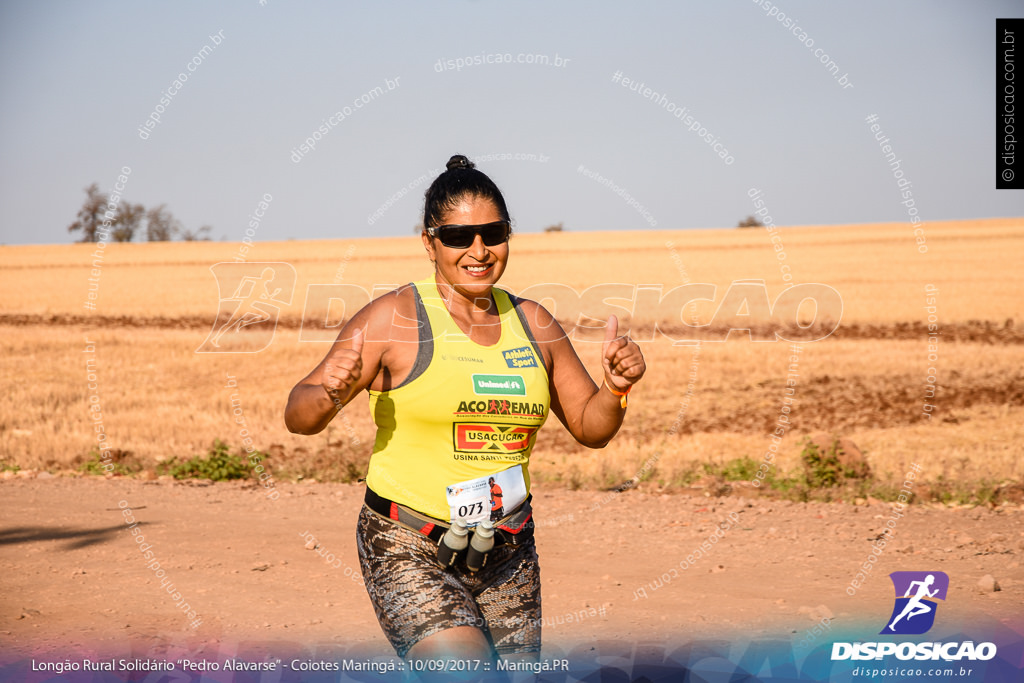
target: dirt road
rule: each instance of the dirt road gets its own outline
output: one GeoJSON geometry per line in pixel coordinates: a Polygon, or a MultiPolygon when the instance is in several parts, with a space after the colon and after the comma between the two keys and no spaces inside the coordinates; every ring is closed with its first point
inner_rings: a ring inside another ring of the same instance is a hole
{"type": "MultiPolygon", "coordinates": [[[[887,574],[900,570],[945,571],[950,588],[929,638],[961,633],[978,640],[994,630],[1019,644],[1024,640],[1024,507],[953,509],[911,505],[904,516],[894,518],[890,504],[850,505],[627,492],[621,494],[543,489],[534,491],[542,569],[545,657],[597,648],[612,640],[638,651],[709,640],[784,641],[805,647],[838,639],[874,640],[892,610],[894,590],[887,574]],[[891,519],[892,536],[880,553],[871,548],[891,519]],[[865,561],[871,568],[854,589],[850,587],[865,561]],[[990,574],[1001,590],[978,584],[990,574]]],[[[391,654],[362,587],[354,544],[354,522],[361,503],[362,487],[340,484],[280,484],[276,501],[251,484],[55,477],[43,479],[13,478],[2,481],[0,646],[7,662],[29,658],[117,657],[219,659],[237,654],[355,652],[391,654]]]]}

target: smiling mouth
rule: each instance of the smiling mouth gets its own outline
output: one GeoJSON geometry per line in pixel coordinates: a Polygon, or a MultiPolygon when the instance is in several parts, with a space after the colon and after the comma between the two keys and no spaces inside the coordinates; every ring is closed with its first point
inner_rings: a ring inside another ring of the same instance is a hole
{"type": "Polygon", "coordinates": [[[486,264],[463,266],[463,269],[468,272],[471,276],[478,277],[488,274],[492,270],[494,263],[486,264]]]}

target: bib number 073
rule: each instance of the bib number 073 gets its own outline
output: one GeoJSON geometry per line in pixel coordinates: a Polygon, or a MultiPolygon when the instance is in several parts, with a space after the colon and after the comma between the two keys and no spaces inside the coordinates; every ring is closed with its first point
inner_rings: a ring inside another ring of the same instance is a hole
{"type": "Polygon", "coordinates": [[[458,515],[460,518],[464,518],[483,513],[483,501],[477,501],[477,502],[466,505],[459,506],[458,511],[458,515]]]}

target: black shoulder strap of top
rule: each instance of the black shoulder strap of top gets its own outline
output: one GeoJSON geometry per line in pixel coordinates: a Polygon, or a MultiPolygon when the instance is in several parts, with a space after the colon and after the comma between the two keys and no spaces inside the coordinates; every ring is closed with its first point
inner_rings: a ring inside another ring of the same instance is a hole
{"type": "Polygon", "coordinates": [[[550,368],[547,367],[542,353],[523,312],[520,305],[522,299],[510,293],[507,293],[519,320],[537,357],[550,377],[550,368]]]}
{"type": "Polygon", "coordinates": [[[395,389],[407,385],[425,372],[433,357],[433,333],[426,309],[417,287],[413,283],[409,284],[413,291],[418,329],[418,342],[417,355],[413,366],[408,375],[395,389]]]}

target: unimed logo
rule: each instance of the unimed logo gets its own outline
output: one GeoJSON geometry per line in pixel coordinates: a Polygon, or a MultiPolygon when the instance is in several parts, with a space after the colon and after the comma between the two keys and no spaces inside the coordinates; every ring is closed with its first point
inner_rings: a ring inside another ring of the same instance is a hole
{"type": "Polygon", "coordinates": [[[526,391],[525,379],[520,375],[506,375],[472,374],[473,392],[478,395],[513,395],[526,396],[526,391]]]}

